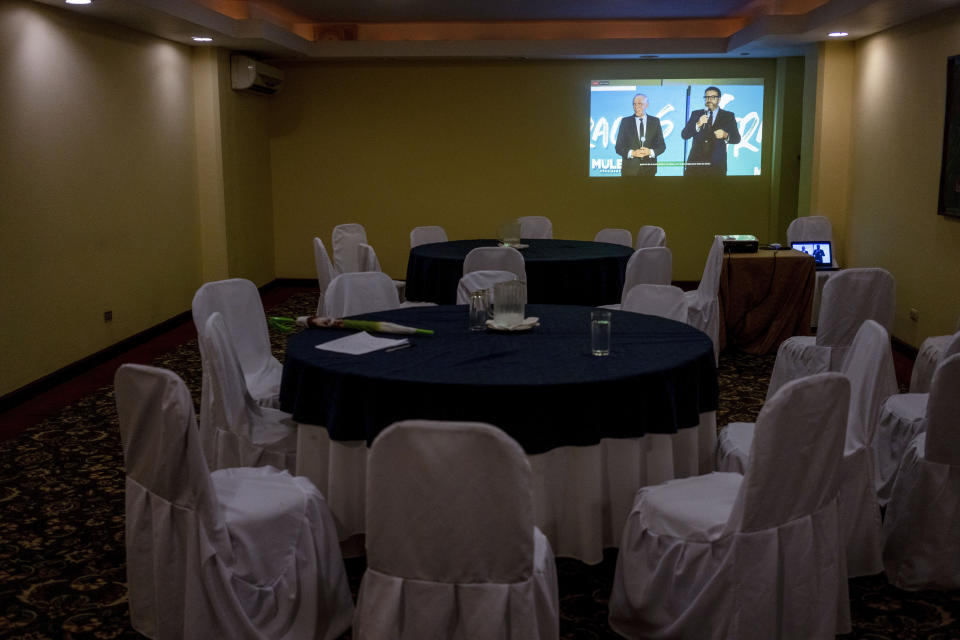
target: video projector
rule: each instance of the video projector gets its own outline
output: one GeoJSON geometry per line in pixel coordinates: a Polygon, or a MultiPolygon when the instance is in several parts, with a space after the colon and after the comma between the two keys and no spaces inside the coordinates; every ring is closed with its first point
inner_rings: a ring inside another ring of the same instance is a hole
{"type": "Polygon", "coordinates": [[[759,248],[759,243],[756,237],[752,235],[722,235],[725,252],[732,253],[757,253],[759,248]]]}

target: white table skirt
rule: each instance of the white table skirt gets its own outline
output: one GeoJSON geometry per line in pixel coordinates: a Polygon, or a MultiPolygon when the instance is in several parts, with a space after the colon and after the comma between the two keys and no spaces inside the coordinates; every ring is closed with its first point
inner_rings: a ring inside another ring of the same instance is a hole
{"type": "MultiPolygon", "coordinates": [[[[699,426],[670,435],[649,434],[641,438],[602,440],[599,445],[558,447],[547,452],[528,456],[533,473],[535,524],[548,538],[556,556],[572,557],[589,564],[601,563],[603,548],[619,546],[625,522],[639,487],[713,471],[716,442],[716,412],[700,414],[699,426]]],[[[333,514],[340,541],[364,532],[366,463],[367,449],[364,441],[330,441],[326,429],[302,423],[298,430],[297,474],[308,477],[323,494],[333,514]]]]}

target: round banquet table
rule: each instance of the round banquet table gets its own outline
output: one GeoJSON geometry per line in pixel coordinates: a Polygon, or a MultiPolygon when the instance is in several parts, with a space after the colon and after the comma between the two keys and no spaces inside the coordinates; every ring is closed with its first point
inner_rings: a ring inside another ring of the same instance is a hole
{"type": "Polygon", "coordinates": [[[670,434],[700,424],[700,414],[717,409],[718,390],[712,343],[705,334],[685,324],[655,316],[613,311],[610,356],[596,357],[589,352],[590,307],[527,304],[527,315],[540,317],[541,325],[527,332],[469,332],[466,307],[451,305],[404,308],[362,316],[436,331],[434,336],[411,335],[412,348],[354,356],[315,349],[316,344],[351,333],[339,330],[308,330],[289,337],[280,393],[281,410],[292,413],[294,421],[324,426],[332,440],[372,442],[379,432],[399,419],[475,420],[496,425],[518,441],[528,454],[542,453],[556,447],[594,445],[604,438],[642,437],[646,433],[670,434]]]}
{"type": "MultiPolygon", "coordinates": [[[[523,239],[528,247],[520,250],[524,257],[527,277],[528,302],[533,303],[572,304],[595,306],[620,302],[626,264],[633,252],[632,248],[621,245],[601,242],[549,239],[523,239]]],[[[419,245],[410,250],[406,278],[406,297],[410,300],[434,302],[438,304],[454,304],[465,257],[470,250],[484,246],[497,246],[498,241],[494,239],[471,239],[419,245]]]]}
{"type": "Polygon", "coordinates": [[[712,470],[716,439],[717,379],[711,339],[688,325],[657,317],[613,311],[610,356],[592,357],[589,347],[589,306],[526,305],[527,315],[540,317],[541,325],[525,333],[470,332],[465,305],[404,308],[361,316],[435,330],[435,336],[409,336],[413,347],[352,356],[315,349],[316,344],[349,334],[341,330],[306,330],[289,338],[281,388],[281,407],[298,422],[297,474],[308,477],[324,495],[343,542],[365,531],[367,448],[379,432],[395,421],[406,419],[485,421],[502,429],[521,444],[531,465],[534,521],[550,541],[555,554],[593,564],[602,561],[604,548],[617,547],[638,488],[712,470]]]}

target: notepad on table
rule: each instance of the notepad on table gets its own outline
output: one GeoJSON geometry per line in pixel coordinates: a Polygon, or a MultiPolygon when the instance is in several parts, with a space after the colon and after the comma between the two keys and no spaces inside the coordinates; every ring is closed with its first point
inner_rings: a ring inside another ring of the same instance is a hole
{"type": "Polygon", "coordinates": [[[409,343],[407,338],[394,339],[375,337],[364,331],[316,345],[317,349],[340,353],[355,355],[361,355],[409,343]]]}

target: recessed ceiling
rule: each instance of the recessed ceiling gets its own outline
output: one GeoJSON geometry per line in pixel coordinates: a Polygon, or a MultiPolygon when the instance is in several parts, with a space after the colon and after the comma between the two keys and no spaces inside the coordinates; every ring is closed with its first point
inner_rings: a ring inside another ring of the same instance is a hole
{"type": "Polygon", "coordinates": [[[98,0],[84,7],[68,6],[61,0],[34,0],[52,6],[110,21],[196,47],[193,36],[211,36],[213,46],[257,54],[268,59],[300,59],[449,57],[594,58],[769,56],[800,55],[810,43],[826,40],[829,31],[847,31],[854,40],[921,16],[960,5],[960,0],[364,0],[98,0]]]}

